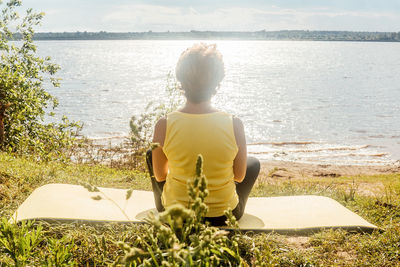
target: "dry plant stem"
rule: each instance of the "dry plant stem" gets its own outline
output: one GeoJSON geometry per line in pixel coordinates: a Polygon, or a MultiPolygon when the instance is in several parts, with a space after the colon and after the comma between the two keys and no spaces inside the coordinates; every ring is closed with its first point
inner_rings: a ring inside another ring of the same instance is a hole
{"type": "Polygon", "coordinates": [[[113,203],[122,213],[127,219],[128,220],[130,221],[131,220],[129,216],[126,213],[119,205],[119,204],[112,199],[108,197],[105,193],[99,190],[99,194],[100,192],[104,197],[106,199],[113,203]]]}

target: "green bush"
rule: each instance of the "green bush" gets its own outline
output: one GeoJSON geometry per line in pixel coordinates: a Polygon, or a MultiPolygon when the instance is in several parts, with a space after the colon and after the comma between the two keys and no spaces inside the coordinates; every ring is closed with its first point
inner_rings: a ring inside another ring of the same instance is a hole
{"type": "Polygon", "coordinates": [[[145,170],[145,166],[144,155],[151,144],[153,131],[153,127],[160,118],[164,117],[169,113],[177,109],[181,105],[183,104],[183,99],[182,92],[177,82],[170,72],[167,77],[166,93],[167,95],[164,102],[162,101],[158,103],[151,102],[145,107],[145,112],[137,116],[132,116],[129,124],[130,126],[130,130],[129,145],[132,150],[130,163],[131,162],[133,168],[138,169],[145,170]]]}
{"type": "MultiPolygon", "coordinates": [[[[43,58],[37,56],[35,43],[33,43],[34,27],[39,25],[44,13],[33,13],[32,9],[28,9],[25,16],[21,18],[16,10],[22,3],[18,0],[12,0],[4,5],[0,0],[0,4],[3,8],[0,15],[0,51],[1,55],[0,72],[0,150],[22,154],[30,154],[41,160],[48,159],[63,158],[66,150],[70,148],[80,127],[77,123],[71,123],[64,117],[60,123],[45,124],[44,119],[47,110],[57,107],[57,99],[48,93],[45,89],[45,83],[55,87],[59,87],[59,79],[54,77],[60,66],[52,63],[49,57],[43,58]]],[[[51,112],[47,115],[54,116],[51,112]]]]}

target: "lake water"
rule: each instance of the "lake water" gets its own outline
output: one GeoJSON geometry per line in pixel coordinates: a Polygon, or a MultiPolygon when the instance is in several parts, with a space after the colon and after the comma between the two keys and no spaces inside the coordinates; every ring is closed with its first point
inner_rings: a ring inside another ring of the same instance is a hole
{"type": "MultiPolygon", "coordinates": [[[[259,159],[342,164],[386,164],[400,160],[400,43],[325,42],[287,41],[207,41],[207,43],[216,43],[224,57],[226,76],[213,102],[219,108],[239,116],[245,125],[250,154],[256,154],[259,159]]],[[[49,56],[62,67],[58,75],[62,80],[61,88],[47,89],[59,99],[60,104],[56,111],[60,115],[65,114],[70,118],[84,123],[83,134],[93,138],[119,138],[129,135],[129,117],[142,113],[148,101],[159,101],[164,97],[168,73],[173,72],[180,53],[196,41],[130,41],[38,41],[39,54],[49,56]]]]}

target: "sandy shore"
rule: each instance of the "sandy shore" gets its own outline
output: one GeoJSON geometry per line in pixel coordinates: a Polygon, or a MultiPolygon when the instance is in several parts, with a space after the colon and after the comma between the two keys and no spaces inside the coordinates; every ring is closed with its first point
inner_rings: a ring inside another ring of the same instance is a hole
{"type": "Polygon", "coordinates": [[[318,177],[339,177],[343,176],[366,175],[400,173],[400,163],[382,166],[368,166],[346,165],[315,164],[279,161],[267,161],[261,163],[261,175],[273,178],[290,179],[300,179],[318,177]]]}

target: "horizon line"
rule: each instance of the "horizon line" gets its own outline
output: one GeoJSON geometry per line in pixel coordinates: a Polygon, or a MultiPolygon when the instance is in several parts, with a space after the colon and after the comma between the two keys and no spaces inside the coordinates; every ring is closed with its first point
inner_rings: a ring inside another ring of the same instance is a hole
{"type": "Polygon", "coordinates": [[[179,31],[169,31],[171,30],[163,31],[155,31],[151,30],[145,31],[106,31],[102,30],[96,31],[78,31],[80,30],[74,31],[38,31],[34,33],[77,33],[79,32],[82,33],[140,33],[197,33],[195,32],[202,33],[210,32],[215,33],[255,33],[270,32],[268,33],[275,32],[339,32],[362,33],[400,33],[400,29],[397,31],[363,31],[341,30],[293,30],[289,29],[281,30],[268,30],[262,29],[264,30],[246,31],[238,31],[228,30],[224,31],[218,30],[201,30],[179,31]]]}

